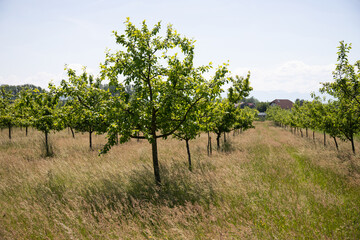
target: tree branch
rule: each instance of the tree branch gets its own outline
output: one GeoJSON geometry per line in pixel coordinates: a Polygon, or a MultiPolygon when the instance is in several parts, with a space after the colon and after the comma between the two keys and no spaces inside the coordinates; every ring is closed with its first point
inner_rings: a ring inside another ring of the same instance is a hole
{"type": "Polygon", "coordinates": [[[92,109],[84,102],[83,101],[80,97],[79,95],[76,95],[77,98],[82,105],[89,109],[92,109]]]}
{"type": "Polygon", "coordinates": [[[168,133],[156,136],[157,138],[166,137],[174,133],[181,125],[186,119],[187,116],[190,111],[197,103],[199,101],[204,97],[203,96],[199,97],[195,102],[193,102],[186,112],[185,114],[179,123],[174,129],[169,132],[168,133]]]}

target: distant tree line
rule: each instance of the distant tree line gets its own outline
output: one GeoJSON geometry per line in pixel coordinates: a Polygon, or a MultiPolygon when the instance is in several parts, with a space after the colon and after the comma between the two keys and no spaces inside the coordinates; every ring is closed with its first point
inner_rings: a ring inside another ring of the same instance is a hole
{"type": "Polygon", "coordinates": [[[245,98],[241,99],[240,102],[248,103],[252,103],[255,104],[255,108],[260,112],[266,112],[266,111],[269,106],[270,102],[264,102],[260,101],[254,97],[252,96],[253,97],[245,98]]]}

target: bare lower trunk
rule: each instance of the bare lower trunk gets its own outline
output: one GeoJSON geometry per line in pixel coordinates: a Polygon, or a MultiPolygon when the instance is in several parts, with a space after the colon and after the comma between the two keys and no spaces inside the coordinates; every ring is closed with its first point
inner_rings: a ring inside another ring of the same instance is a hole
{"type": "Polygon", "coordinates": [[[161,185],[161,181],[160,174],[158,158],[157,145],[157,139],[155,133],[153,134],[152,145],[152,152],[153,162],[154,174],[156,183],[158,186],[161,185]]]}
{"type": "Polygon", "coordinates": [[[324,146],[326,146],[326,135],[325,131],[323,132],[324,138],[324,146]]]}
{"type": "Polygon", "coordinates": [[[220,148],[220,141],[221,133],[220,133],[216,135],[218,136],[216,138],[217,142],[217,150],[221,149],[220,148]]]}
{"type": "Polygon", "coordinates": [[[188,139],[184,140],[186,141],[186,145],[188,157],[189,169],[191,172],[192,170],[191,155],[189,145],[189,140],[188,139]]]}
{"type": "Polygon", "coordinates": [[[303,137],[303,133],[301,127],[300,129],[301,137],[303,137]]]}
{"type": "Polygon", "coordinates": [[[212,150],[211,141],[210,133],[208,131],[208,139],[207,150],[208,156],[212,154],[212,150]]]}
{"type": "Polygon", "coordinates": [[[223,136],[224,134],[224,143],[226,143],[226,133],[224,132],[223,136]]]}
{"type": "Polygon", "coordinates": [[[75,136],[74,131],[72,127],[70,127],[71,133],[72,133],[72,137],[75,138],[75,136]]]}
{"type": "Polygon", "coordinates": [[[306,136],[308,139],[308,128],[306,128],[306,136]]]}
{"type": "Polygon", "coordinates": [[[211,137],[209,137],[209,145],[210,155],[212,155],[212,144],[211,137]]]}
{"type": "Polygon", "coordinates": [[[356,153],[355,152],[355,148],[353,134],[350,139],[352,145],[352,149],[354,156],[356,153]]]}
{"type": "Polygon", "coordinates": [[[315,140],[315,131],[313,131],[313,140],[315,140]]]}
{"type": "Polygon", "coordinates": [[[90,150],[94,149],[92,147],[92,132],[90,129],[89,134],[89,144],[90,150]]]}
{"type": "Polygon", "coordinates": [[[26,126],[26,136],[28,136],[28,126],[26,126]]]}
{"type": "Polygon", "coordinates": [[[46,152],[46,156],[50,156],[50,152],[48,140],[48,133],[49,132],[45,131],[45,144],[46,152]]]}
{"type": "Polygon", "coordinates": [[[336,138],[337,137],[333,137],[335,144],[337,150],[339,151],[338,144],[336,138]]]}
{"type": "Polygon", "coordinates": [[[11,135],[11,127],[12,129],[11,124],[8,125],[9,135],[9,137],[10,141],[12,136],[11,135]]]}

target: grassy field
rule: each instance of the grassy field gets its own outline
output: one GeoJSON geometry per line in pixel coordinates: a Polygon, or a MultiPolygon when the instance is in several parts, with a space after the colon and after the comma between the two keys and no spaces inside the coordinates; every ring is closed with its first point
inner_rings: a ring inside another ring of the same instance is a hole
{"type": "MultiPolygon", "coordinates": [[[[150,143],[133,141],[114,147],[108,154],[99,157],[96,151],[89,151],[87,134],[77,134],[75,140],[67,130],[51,135],[55,156],[51,158],[42,157],[42,135],[33,129],[26,138],[23,130],[15,129],[11,143],[7,138],[6,128],[0,134],[0,239],[360,239],[360,157],[351,155],[350,143],[340,142],[340,153],[335,150],[332,142],[325,148],[320,141],[322,135],[317,135],[319,142],[297,136],[283,129],[272,126],[270,122],[257,122],[255,128],[236,136],[229,135],[229,143],[222,152],[213,151],[213,156],[206,156],[206,134],[190,143],[193,157],[193,173],[188,170],[185,143],[174,139],[159,140],[159,155],[163,185],[160,189],[155,186],[152,172],[150,143]]],[[[98,150],[105,141],[104,136],[95,136],[93,141],[98,150]]],[[[356,142],[357,151],[360,145],[356,142]]]]}

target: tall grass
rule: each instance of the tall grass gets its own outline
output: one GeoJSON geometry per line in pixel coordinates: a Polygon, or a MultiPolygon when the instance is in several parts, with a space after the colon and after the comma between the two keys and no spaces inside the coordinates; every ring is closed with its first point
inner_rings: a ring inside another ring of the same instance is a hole
{"type": "MultiPolygon", "coordinates": [[[[77,134],[75,139],[66,131],[51,135],[55,155],[50,158],[41,156],[41,133],[32,130],[27,138],[19,129],[14,131],[13,138],[9,143],[5,132],[0,132],[0,239],[258,239],[287,238],[360,239],[360,158],[349,154],[351,149],[342,143],[340,152],[294,135],[282,129],[273,127],[267,122],[256,123],[256,128],[230,138],[221,151],[214,151],[209,158],[206,153],[207,136],[202,136],[198,139],[190,142],[193,159],[193,172],[188,171],[186,149],[183,143],[173,139],[159,141],[159,156],[163,185],[158,188],[154,182],[150,143],[133,141],[114,147],[108,154],[99,157],[96,151],[88,151],[87,135],[77,134]]],[[[95,149],[100,149],[105,142],[104,136],[94,136],[95,149]]]]}

